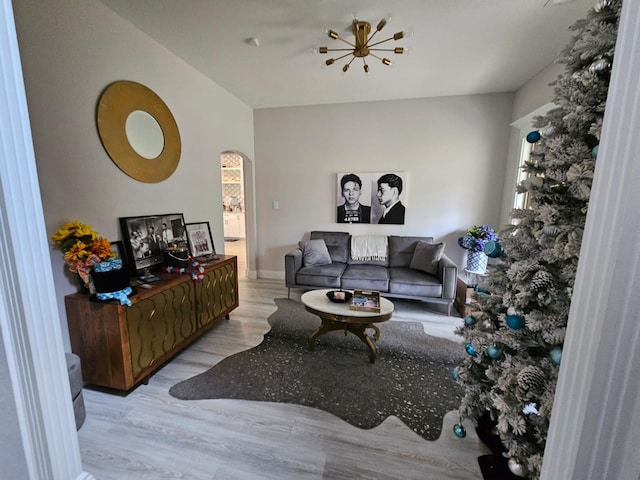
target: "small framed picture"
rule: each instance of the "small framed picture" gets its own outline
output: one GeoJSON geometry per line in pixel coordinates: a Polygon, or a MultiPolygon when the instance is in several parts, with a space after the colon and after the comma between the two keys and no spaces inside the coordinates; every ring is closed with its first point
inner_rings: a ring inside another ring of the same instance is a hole
{"type": "Polygon", "coordinates": [[[188,242],[191,254],[199,260],[209,260],[218,258],[216,254],[209,222],[196,222],[185,224],[188,242]]]}
{"type": "Polygon", "coordinates": [[[121,259],[123,268],[128,269],[128,261],[123,241],[116,241],[110,242],[112,251],[117,255],[113,258],[121,259]]]}

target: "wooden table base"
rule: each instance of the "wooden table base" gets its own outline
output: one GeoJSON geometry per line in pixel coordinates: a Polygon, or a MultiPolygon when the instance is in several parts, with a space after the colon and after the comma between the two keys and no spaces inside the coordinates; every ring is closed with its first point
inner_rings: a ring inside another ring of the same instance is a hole
{"type": "Polygon", "coordinates": [[[331,331],[340,330],[344,330],[345,335],[349,332],[353,333],[365,343],[369,349],[369,358],[371,364],[375,363],[377,353],[377,349],[375,344],[365,330],[369,328],[374,330],[373,340],[376,341],[380,338],[380,330],[376,325],[363,323],[346,323],[341,321],[337,321],[324,317],[320,326],[310,337],[308,341],[310,350],[314,350],[316,340],[319,336],[331,331]]]}

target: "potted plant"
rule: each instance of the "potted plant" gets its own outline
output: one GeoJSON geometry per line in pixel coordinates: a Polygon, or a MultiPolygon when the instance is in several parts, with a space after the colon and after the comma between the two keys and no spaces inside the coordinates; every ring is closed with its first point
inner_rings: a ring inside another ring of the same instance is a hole
{"type": "Polygon", "coordinates": [[[484,251],[485,247],[488,242],[497,242],[499,239],[493,228],[487,225],[475,226],[471,228],[462,236],[458,240],[459,245],[463,248],[469,250],[467,258],[467,265],[466,270],[472,273],[484,274],[486,270],[488,258],[484,251]]]}

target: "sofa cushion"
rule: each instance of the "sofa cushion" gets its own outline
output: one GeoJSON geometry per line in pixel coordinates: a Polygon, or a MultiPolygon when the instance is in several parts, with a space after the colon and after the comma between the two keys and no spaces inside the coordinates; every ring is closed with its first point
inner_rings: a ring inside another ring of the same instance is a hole
{"type": "Polygon", "coordinates": [[[303,257],[303,266],[320,266],[333,263],[332,262],[330,255],[324,240],[322,239],[316,239],[303,242],[299,242],[299,248],[301,249],[303,257]]]}
{"type": "Polygon", "coordinates": [[[420,237],[398,236],[389,235],[389,267],[409,267],[417,244],[420,240],[429,243],[433,243],[433,237],[420,237]]]}
{"type": "Polygon", "coordinates": [[[409,268],[422,271],[435,276],[438,272],[438,264],[445,248],[445,243],[441,242],[436,244],[419,241],[416,246],[409,268]]]}
{"type": "Polygon", "coordinates": [[[323,239],[328,249],[332,262],[346,263],[348,258],[349,244],[349,233],[345,232],[314,231],[313,231],[310,234],[310,239],[323,239]]]}
{"type": "Polygon", "coordinates": [[[387,292],[389,287],[389,273],[386,267],[375,265],[349,264],[342,275],[341,288],[349,290],[357,289],[368,290],[373,290],[383,292],[387,292]]]}
{"type": "Polygon", "coordinates": [[[437,277],[423,272],[405,267],[394,267],[389,269],[389,292],[394,294],[412,296],[438,298],[442,298],[443,287],[437,277]]]}
{"type": "Polygon", "coordinates": [[[327,288],[340,288],[341,275],[342,275],[346,267],[345,263],[334,262],[328,265],[302,267],[296,274],[296,283],[299,285],[327,288]]]}

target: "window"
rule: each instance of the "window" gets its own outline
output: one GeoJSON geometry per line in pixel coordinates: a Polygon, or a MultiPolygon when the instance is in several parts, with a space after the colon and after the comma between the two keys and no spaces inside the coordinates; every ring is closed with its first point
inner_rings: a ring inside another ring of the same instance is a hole
{"type": "MultiPolygon", "coordinates": [[[[535,148],[535,144],[528,143],[524,137],[521,144],[521,152],[518,167],[518,172],[516,180],[516,185],[527,179],[531,174],[523,169],[524,165],[530,159],[531,155],[535,148]]],[[[530,208],[530,197],[528,192],[522,193],[515,192],[513,204],[513,208],[518,209],[526,209],[530,208]]],[[[516,219],[511,219],[511,223],[516,223],[516,219]]]]}

